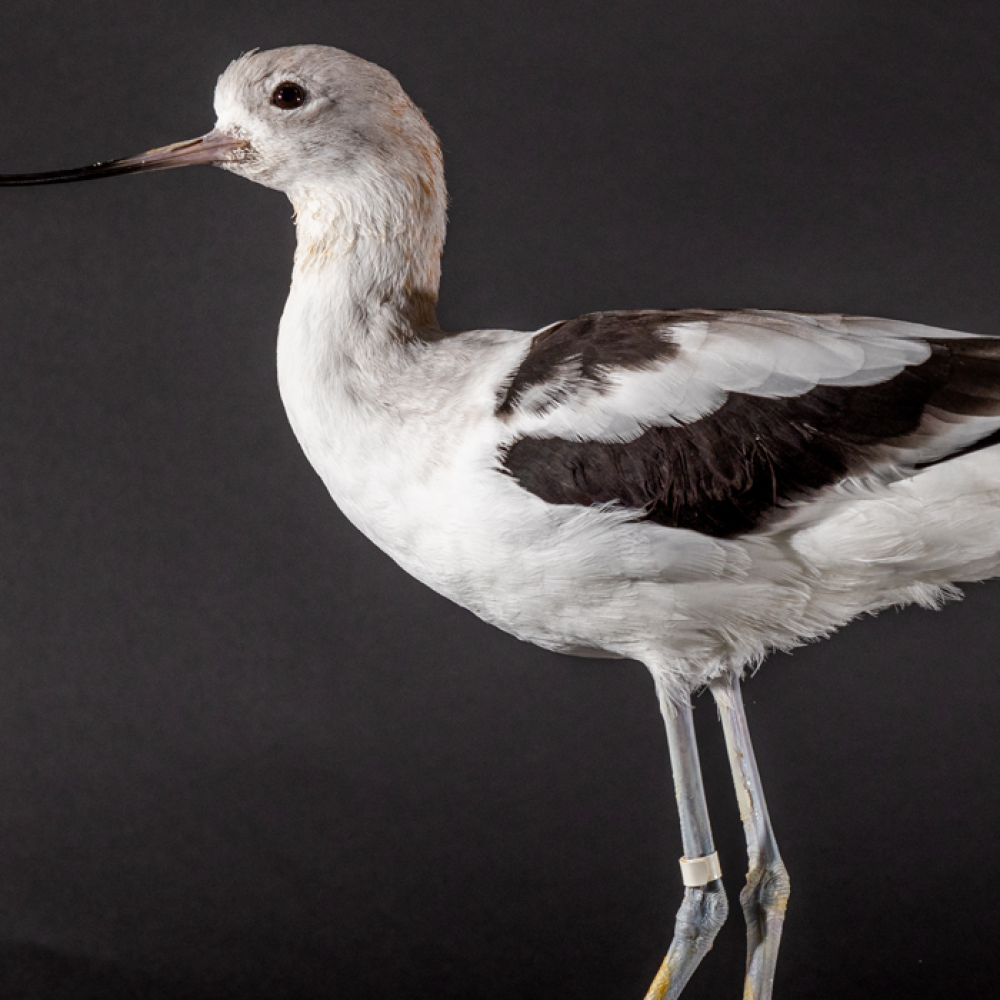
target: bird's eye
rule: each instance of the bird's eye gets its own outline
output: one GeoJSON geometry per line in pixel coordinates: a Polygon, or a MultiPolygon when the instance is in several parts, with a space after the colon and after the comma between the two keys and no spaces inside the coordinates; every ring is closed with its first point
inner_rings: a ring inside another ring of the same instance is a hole
{"type": "Polygon", "coordinates": [[[285,81],[278,84],[271,95],[271,103],[278,108],[285,110],[297,108],[305,102],[307,97],[306,91],[298,84],[289,81],[285,81]]]}

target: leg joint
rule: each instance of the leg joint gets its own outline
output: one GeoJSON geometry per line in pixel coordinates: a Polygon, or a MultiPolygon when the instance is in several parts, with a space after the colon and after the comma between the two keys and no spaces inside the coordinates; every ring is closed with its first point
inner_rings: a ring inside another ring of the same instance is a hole
{"type": "Polygon", "coordinates": [[[752,867],[747,876],[747,883],[741,893],[741,899],[744,909],[749,905],[756,909],[763,910],[766,915],[784,915],[786,910],[790,893],[790,879],[787,869],[779,857],[764,865],[752,867]]]}
{"type": "Polygon", "coordinates": [[[708,950],[716,935],[728,916],[728,901],[720,879],[715,881],[711,885],[699,887],[687,887],[675,922],[675,939],[685,940],[695,943],[699,951],[708,950]]]}

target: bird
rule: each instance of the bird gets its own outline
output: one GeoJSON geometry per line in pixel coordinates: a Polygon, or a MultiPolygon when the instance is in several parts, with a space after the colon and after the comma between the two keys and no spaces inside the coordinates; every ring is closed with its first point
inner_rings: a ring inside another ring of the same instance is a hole
{"type": "Polygon", "coordinates": [[[768,655],[828,635],[859,615],[913,603],[934,609],[959,595],[958,585],[1000,575],[1000,338],[872,317],[756,310],[658,309],[588,313],[529,331],[490,329],[446,333],[435,318],[448,206],[440,144],[429,123],[388,70],[336,48],[302,45],[243,54],[221,74],[214,94],[215,127],[199,138],[76,169],[0,176],[0,186],[63,183],[208,163],[286,194],[294,207],[297,240],[289,294],[278,328],[277,365],[280,395],[303,452],[346,517],[415,578],[513,636],[567,655],[640,660],[652,675],[665,727],[680,822],[682,894],[673,936],[646,1000],[679,997],[729,914],[712,832],[693,725],[692,698],[706,687],[717,702],[745,834],[749,869],[739,898],[748,931],[744,997],[770,1000],[790,888],[756,764],[741,691],[741,680],[768,655]]]}

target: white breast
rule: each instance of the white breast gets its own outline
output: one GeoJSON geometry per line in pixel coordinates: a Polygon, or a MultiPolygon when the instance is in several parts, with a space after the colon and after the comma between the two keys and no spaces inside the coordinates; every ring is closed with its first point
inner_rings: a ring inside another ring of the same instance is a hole
{"type": "Polygon", "coordinates": [[[501,339],[492,351],[477,343],[474,369],[469,367],[470,345],[437,345],[432,349],[406,349],[382,343],[368,352],[363,339],[374,335],[353,328],[349,317],[315,310],[316,295],[292,292],[278,334],[278,382],[291,425],[306,454],[342,511],[355,525],[413,575],[452,598],[468,597],[469,579],[480,571],[483,545],[504,538],[504,515],[513,513],[484,493],[504,485],[502,474],[486,475],[502,428],[491,418],[495,402],[491,388],[521,352],[517,345],[501,339]],[[341,325],[331,336],[331,322],[341,325]],[[494,507],[487,516],[482,507],[494,507]]]}

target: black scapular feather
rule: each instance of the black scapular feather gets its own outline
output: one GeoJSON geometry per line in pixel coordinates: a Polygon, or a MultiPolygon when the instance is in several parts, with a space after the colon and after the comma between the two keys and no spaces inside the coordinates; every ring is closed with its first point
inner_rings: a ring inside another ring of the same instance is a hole
{"type": "MultiPolygon", "coordinates": [[[[575,441],[556,437],[521,436],[501,456],[502,468],[524,488],[549,503],[590,505],[614,503],[642,512],[641,517],[666,526],[692,529],[715,537],[730,538],[768,526],[792,504],[844,479],[873,469],[886,460],[884,446],[914,444],[923,436],[920,425],[929,407],[959,417],[1000,415],[1000,340],[944,340],[931,341],[931,357],[878,384],[852,387],[820,385],[796,397],[768,398],[733,392],[716,411],[684,426],[652,426],[628,442],[575,441]]],[[[538,358],[533,369],[516,376],[507,393],[537,377],[538,358]]],[[[978,446],[996,442],[994,428],[988,428],[978,446]]],[[[961,454],[977,448],[976,444],[961,449],[961,454]]]]}

